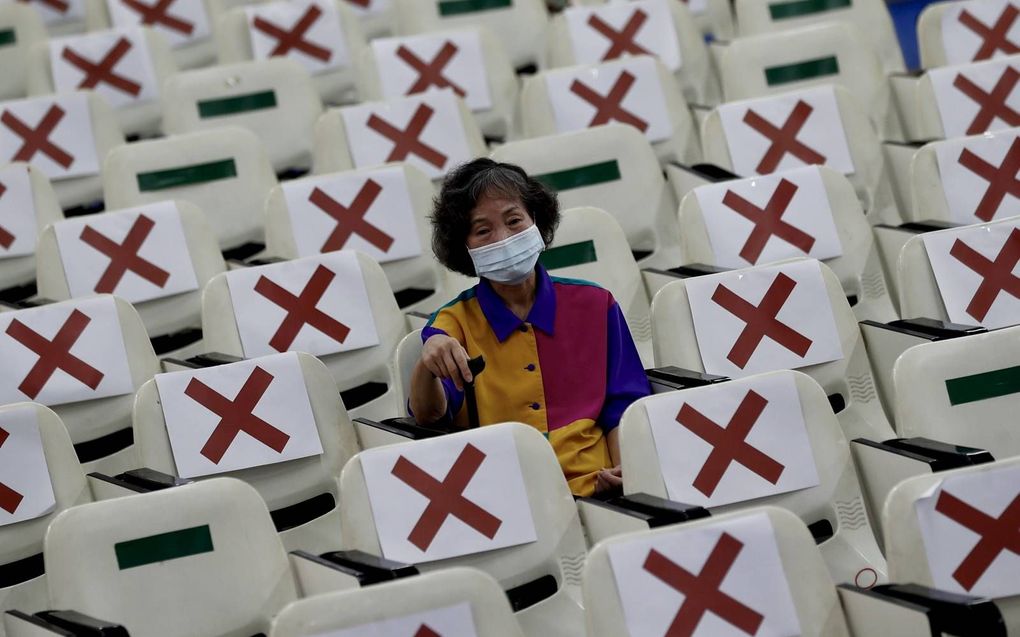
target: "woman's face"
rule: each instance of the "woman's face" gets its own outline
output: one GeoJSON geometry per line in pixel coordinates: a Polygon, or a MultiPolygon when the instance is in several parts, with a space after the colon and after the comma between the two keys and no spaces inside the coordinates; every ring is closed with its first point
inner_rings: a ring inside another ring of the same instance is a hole
{"type": "Polygon", "coordinates": [[[518,198],[509,199],[503,194],[485,194],[479,200],[469,216],[471,226],[468,233],[467,246],[470,249],[480,248],[506,239],[533,226],[534,222],[518,198]]]}

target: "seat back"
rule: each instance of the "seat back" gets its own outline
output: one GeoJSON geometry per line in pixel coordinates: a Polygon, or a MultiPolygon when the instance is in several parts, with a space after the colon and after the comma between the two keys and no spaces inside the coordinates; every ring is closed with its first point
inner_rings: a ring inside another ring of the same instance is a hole
{"type": "Polygon", "coordinates": [[[36,264],[34,255],[37,245],[37,236],[48,224],[63,219],[63,214],[50,182],[38,168],[22,163],[15,163],[0,167],[0,184],[4,184],[0,196],[0,215],[4,220],[2,226],[5,245],[0,245],[0,290],[30,284],[35,280],[36,264]]]}
{"type": "Polygon", "coordinates": [[[659,160],[693,164],[700,160],[700,149],[695,124],[675,78],[663,64],[650,56],[640,56],[599,64],[578,66],[547,71],[526,80],[522,94],[521,112],[523,136],[527,138],[586,129],[603,123],[616,122],[632,126],[642,132],[655,149],[659,160]]]}
{"type": "Polygon", "coordinates": [[[1020,106],[1020,100],[1010,92],[1000,100],[998,94],[1015,86],[1020,68],[1020,55],[1004,58],[931,69],[922,75],[917,85],[917,111],[911,115],[916,119],[920,139],[946,139],[1006,129],[1020,122],[1014,115],[1020,106]]]}
{"type": "Polygon", "coordinates": [[[106,7],[107,26],[126,28],[149,25],[163,36],[172,48],[177,66],[182,69],[192,69],[210,65],[216,61],[216,51],[212,36],[218,16],[232,8],[245,4],[244,0],[190,0],[162,6],[149,2],[134,3],[130,0],[105,0],[106,7]]]}
{"type": "Polygon", "coordinates": [[[310,74],[321,99],[328,104],[350,103],[357,100],[355,83],[357,62],[366,46],[365,34],[357,14],[359,4],[338,0],[306,0],[299,2],[267,2],[235,8],[222,14],[218,21],[215,34],[218,58],[222,65],[252,60],[265,60],[275,56],[288,57],[298,62],[310,74]],[[300,30],[303,19],[311,23],[296,41],[292,35],[300,30]]]}
{"type": "Polygon", "coordinates": [[[249,241],[261,241],[263,223],[261,211],[266,197],[277,181],[264,149],[256,135],[242,128],[228,127],[130,144],[118,149],[108,156],[104,172],[104,189],[107,206],[111,208],[126,208],[170,199],[188,201],[198,206],[206,215],[221,248],[232,248],[249,241]]]}
{"type": "Polygon", "coordinates": [[[416,329],[409,332],[399,343],[394,356],[394,362],[395,378],[399,379],[397,386],[396,404],[402,406],[406,409],[409,405],[411,378],[414,367],[420,359],[422,350],[421,329],[416,329]]]}
{"type": "Polygon", "coordinates": [[[496,148],[491,155],[493,159],[518,165],[556,192],[561,208],[594,206],[609,212],[623,229],[631,249],[642,266],[675,267],[680,261],[679,242],[676,215],[677,203],[662,173],[651,145],[636,129],[619,124],[610,124],[581,131],[512,142],[496,148]]]}
{"type": "Polygon", "coordinates": [[[838,278],[858,318],[888,321],[896,317],[871,231],[851,183],[840,173],[825,166],[812,166],[779,171],[770,175],[699,186],[683,199],[680,208],[681,237],[684,255],[689,262],[737,268],[800,256],[822,259],[838,278]],[[776,214],[783,225],[774,231],[766,223],[776,214]]]}
{"type": "Polygon", "coordinates": [[[392,35],[396,29],[396,8],[391,0],[365,0],[364,2],[350,3],[353,12],[357,17],[367,38],[374,38],[392,35]]]}
{"type": "Polygon", "coordinates": [[[69,0],[64,3],[55,3],[51,4],[34,2],[29,5],[42,21],[49,36],[54,37],[80,33],[95,29],[102,28],[102,22],[103,4],[102,0],[69,0]]]}
{"type": "Polygon", "coordinates": [[[926,69],[999,57],[1014,52],[1016,40],[1010,36],[1012,25],[1017,16],[1016,9],[1009,0],[955,0],[955,1],[935,3],[924,8],[917,20],[917,37],[921,66],[926,69]],[[993,35],[996,29],[1005,29],[1001,40],[993,35]]]}
{"type": "Polygon", "coordinates": [[[214,277],[203,291],[203,332],[206,349],[249,358],[285,351],[304,351],[319,357],[329,369],[340,392],[351,391],[343,401],[352,415],[380,419],[396,415],[391,369],[395,348],[407,331],[405,318],[398,308],[381,267],[369,257],[353,251],[339,251],[270,265],[233,270],[214,277]]]}
{"type": "Polygon", "coordinates": [[[267,632],[272,615],[298,597],[288,561],[263,500],[253,488],[237,480],[221,478],[130,497],[118,498],[69,509],[53,520],[44,546],[52,607],[69,608],[122,625],[132,634],[144,634],[156,637],[194,637],[216,635],[248,635],[267,632]]]}
{"type": "Polygon", "coordinates": [[[849,632],[835,588],[805,523],[786,510],[770,507],[757,507],[744,512],[725,514],[670,527],[612,538],[596,546],[589,556],[584,573],[584,601],[592,637],[607,637],[626,634],[659,634],[673,625],[736,627],[747,633],[849,636],[849,632]],[[696,617],[694,607],[688,608],[690,599],[704,600],[703,613],[696,617]],[[689,591],[681,604],[678,597],[682,591],[689,591]]]}
{"type": "Polygon", "coordinates": [[[296,60],[276,59],[238,63],[178,73],[164,84],[163,105],[164,115],[163,130],[170,135],[210,130],[227,126],[237,126],[249,129],[261,138],[274,169],[278,172],[311,169],[314,124],[322,111],[322,105],[310,76],[296,60]]]}
{"type": "Polygon", "coordinates": [[[42,20],[33,7],[17,2],[0,4],[0,66],[6,70],[0,80],[0,99],[13,99],[23,97],[27,94],[27,81],[31,75],[26,72],[31,54],[36,44],[46,40],[47,34],[42,20]]]}
{"type": "Polygon", "coordinates": [[[779,264],[742,269],[676,281],[659,290],[652,302],[653,346],[656,366],[674,365],[693,370],[734,377],[779,369],[799,369],[819,383],[831,400],[847,439],[862,437],[883,441],[893,434],[880,403],[857,322],[836,277],[828,267],[814,260],[794,259],[779,264]],[[768,314],[780,321],[768,324],[781,343],[766,334],[759,336],[768,314]],[[754,324],[750,330],[738,314],[743,315],[754,324]]]}

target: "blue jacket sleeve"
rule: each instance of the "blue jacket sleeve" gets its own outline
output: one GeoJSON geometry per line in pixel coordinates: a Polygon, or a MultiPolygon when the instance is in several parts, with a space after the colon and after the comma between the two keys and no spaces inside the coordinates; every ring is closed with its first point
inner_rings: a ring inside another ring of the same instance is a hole
{"type": "MultiPolygon", "coordinates": [[[[464,393],[456,388],[454,382],[450,379],[442,379],[441,382],[443,386],[447,402],[447,417],[451,422],[459,411],[464,401],[464,393]]],[[[447,335],[444,330],[429,326],[424,328],[421,335],[423,344],[431,336],[437,334],[447,335]]],[[[414,416],[408,399],[406,407],[408,415],[414,416]]]]}
{"type": "Polygon", "coordinates": [[[614,300],[608,311],[607,332],[607,364],[606,397],[598,422],[605,434],[617,427],[624,411],[632,403],[652,392],[636,347],[619,304],[614,300]]]}

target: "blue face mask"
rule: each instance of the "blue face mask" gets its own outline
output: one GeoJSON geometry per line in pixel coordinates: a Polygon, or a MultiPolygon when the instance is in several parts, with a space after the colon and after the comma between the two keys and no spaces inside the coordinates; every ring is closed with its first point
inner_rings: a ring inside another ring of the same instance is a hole
{"type": "Polygon", "coordinates": [[[499,242],[478,248],[468,250],[478,276],[496,282],[514,285],[524,282],[535,268],[539,255],[545,248],[545,243],[536,224],[527,229],[499,242]]]}

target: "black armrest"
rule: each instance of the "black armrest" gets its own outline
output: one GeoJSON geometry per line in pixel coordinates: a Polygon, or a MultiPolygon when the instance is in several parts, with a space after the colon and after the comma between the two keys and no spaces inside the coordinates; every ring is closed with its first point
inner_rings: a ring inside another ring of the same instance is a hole
{"type": "Polygon", "coordinates": [[[693,263],[683,265],[668,269],[650,268],[643,268],[644,271],[680,279],[692,278],[694,277],[725,272],[731,269],[718,266],[714,266],[706,264],[693,263]]]}
{"type": "Polygon", "coordinates": [[[149,468],[140,468],[127,471],[112,477],[97,473],[89,473],[90,477],[123,487],[140,493],[144,493],[156,491],[192,483],[192,480],[184,479],[149,468]]]}
{"type": "Polygon", "coordinates": [[[876,328],[899,332],[917,338],[932,341],[940,341],[987,332],[986,328],[979,326],[963,325],[930,318],[920,317],[921,318],[901,319],[885,323],[870,320],[860,321],[861,324],[876,328]]]}
{"type": "Polygon", "coordinates": [[[359,417],[353,420],[357,423],[373,427],[412,440],[424,439],[444,435],[457,430],[452,428],[442,428],[438,425],[431,427],[425,427],[418,425],[414,418],[410,417],[393,418],[377,421],[359,417]]]}
{"type": "Polygon", "coordinates": [[[418,318],[426,319],[426,320],[431,318],[431,315],[423,312],[417,311],[409,311],[404,313],[418,318]]]}
{"type": "Polygon", "coordinates": [[[1006,637],[1007,632],[1005,623],[1000,611],[991,600],[948,592],[914,584],[902,584],[880,585],[865,591],[849,584],[838,584],[839,588],[886,602],[908,607],[927,616],[933,635],[955,635],[959,637],[1006,637]]]}
{"type": "Polygon", "coordinates": [[[938,220],[925,220],[917,222],[907,222],[899,225],[877,224],[875,228],[881,228],[897,230],[919,234],[934,231],[952,228],[961,226],[959,224],[938,220]]]}
{"type": "Polygon", "coordinates": [[[218,352],[206,352],[189,358],[184,360],[169,358],[163,360],[178,365],[195,369],[199,369],[237,362],[244,360],[243,358],[218,352]]]}
{"type": "Polygon", "coordinates": [[[886,451],[928,464],[932,472],[936,472],[994,462],[994,458],[991,453],[985,450],[949,444],[921,437],[915,437],[906,439],[893,439],[882,442],[878,442],[862,438],[854,439],[854,443],[886,451]]]}
{"type": "Polygon", "coordinates": [[[222,252],[224,259],[229,262],[246,266],[249,265],[258,265],[251,262],[247,262],[246,260],[265,249],[265,244],[256,242],[248,242],[223,251],[222,252]]]}
{"type": "Polygon", "coordinates": [[[34,296],[38,293],[36,283],[33,281],[22,285],[17,285],[5,288],[0,291],[0,302],[6,304],[19,302],[34,296]]]}
{"type": "Polygon", "coordinates": [[[45,611],[30,615],[17,610],[6,613],[47,632],[66,637],[130,637],[124,626],[96,619],[74,611],[45,611]]]}
{"type": "Polygon", "coordinates": [[[191,327],[166,334],[155,336],[150,338],[150,342],[157,356],[161,354],[183,348],[196,342],[202,339],[203,332],[201,328],[191,327]]]}
{"type": "Polygon", "coordinates": [[[714,164],[708,163],[701,163],[690,165],[685,165],[674,161],[670,161],[669,165],[681,170],[691,173],[702,179],[711,182],[721,182],[734,180],[742,178],[740,176],[724,168],[714,164]]]}
{"type": "Polygon", "coordinates": [[[709,512],[702,507],[677,502],[643,493],[639,493],[626,496],[618,496],[605,499],[594,497],[582,497],[577,500],[645,521],[650,529],[689,521],[702,518],[709,517],[709,512]]]}
{"type": "Polygon", "coordinates": [[[358,580],[359,584],[363,586],[390,581],[419,574],[415,566],[398,562],[355,550],[349,551],[338,551],[317,555],[304,551],[292,551],[291,555],[303,559],[308,560],[319,565],[342,573],[358,580]]]}
{"type": "Polygon", "coordinates": [[[672,390],[677,390],[703,386],[711,384],[716,384],[730,380],[728,377],[715,375],[682,368],[675,366],[665,366],[665,367],[646,369],[645,373],[649,382],[664,386],[672,390]]]}
{"type": "Polygon", "coordinates": [[[50,304],[55,302],[54,300],[42,297],[32,297],[34,298],[15,299],[11,300],[5,299],[0,299],[0,306],[6,307],[10,310],[20,310],[38,307],[50,304]]]}

